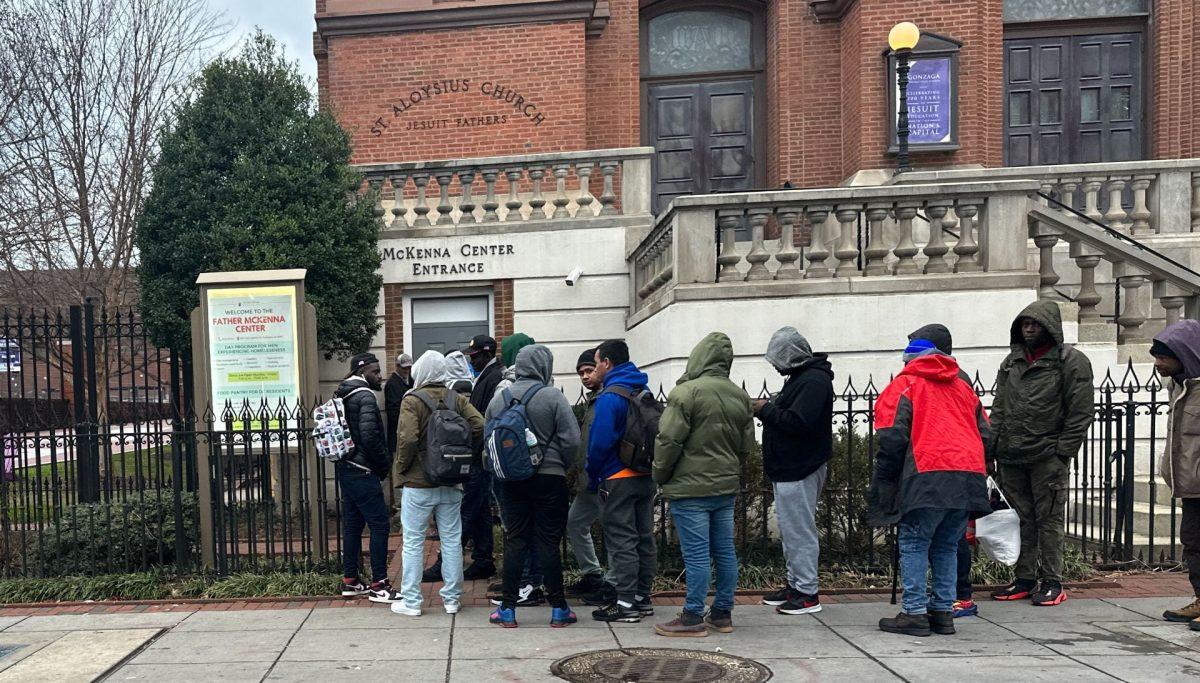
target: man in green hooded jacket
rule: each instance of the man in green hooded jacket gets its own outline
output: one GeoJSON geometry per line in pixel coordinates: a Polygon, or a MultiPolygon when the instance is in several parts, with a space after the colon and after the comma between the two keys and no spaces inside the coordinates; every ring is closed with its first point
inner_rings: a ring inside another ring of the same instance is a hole
{"type": "Polygon", "coordinates": [[[656,625],[656,633],[665,636],[705,636],[709,627],[722,633],[733,631],[731,615],[739,568],[734,547],[734,501],[740,488],[741,465],[755,448],[753,420],[749,395],[729,379],[733,356],[732,342],[725,334],[713,332],[704,338],[692,351],[683,377],[668,398],[656,438],[652,474],[668,502],[679,538],[686,569],[687,594],[683,612],[672,622],[656,625]],[[716,565],[716,592],[708,618],[704,617],[712,560],[716,565]]]}
{"type": "Polygon", "coordinates": [[[1020,517],[1021,553],[1014,570],[1015,582],[991,596],[999,601],[1031,598],[1034,605],[1045,606],[1061,604],[1068,597],[1062,587],[1062,558],[1070,463],[1078,453],[1094,417],[1093,375],[1090,361],[1082,352],[1063,344],[1061,313],[1056,302],[1039,300],[1025,308],[1013,322],[1010,332],[1011,353],[1002,362],[996,382],[996,395],[991,412],[992,440],[989,455],[996,463],[998,480],[1005,496],[1020,517]]]}

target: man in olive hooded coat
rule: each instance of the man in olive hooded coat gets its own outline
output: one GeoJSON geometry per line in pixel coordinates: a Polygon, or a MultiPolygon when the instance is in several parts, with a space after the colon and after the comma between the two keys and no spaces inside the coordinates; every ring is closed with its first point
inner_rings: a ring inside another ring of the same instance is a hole
{"type": "Polygon", "coordinates": [[[1000,366],[991,416],[993,438],[989,455],[996,463],[1000,486],[1021,520],[1021,553],[1014,570],[1015,582],[992,596],[998,600],[1032,599],[1034,605],[1058,605],[1067,598],[1062,588],[1062,558],[1070,463],[1079,451],[1094,417],[1094,393],[1091,363],[1082,352],[1064,345],[1060,310],[1054,301],[1038,301],[1025,308],[1012,324],[1010,334],[1011,352],[1000,366]]]}
{"type": "Polygon", "coordinates": [[[707,626],[722,632],[732,631],[731,615],[738,573],[734,542],[733,504],[740,487],[741,464],[755,448],[753,421],[749,396],[729,379],[733,356],[732,342],[725,334],[713,332],[704,338],[692,351],[683,377],[669,396],[656,439],[652,475],[670,505],[686,566],[687,594],[684,610],[676,620],[655,626],[658,634],[668,636],[706,636],[704,613],[712,559],[716,564],[716,592],[707,626]]]}

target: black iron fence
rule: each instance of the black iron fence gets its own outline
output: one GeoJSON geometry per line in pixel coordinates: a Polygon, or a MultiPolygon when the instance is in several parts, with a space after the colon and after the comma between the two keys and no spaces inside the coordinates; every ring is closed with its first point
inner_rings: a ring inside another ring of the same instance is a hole
{"type": "MultiPolygon", "coordinates": [[[[1170,566],[1182,560],[1179,530],[1181,507],[1156,476],[1165,445],[1169,391],[1147,365],[1140,375],[1131,361],[1119,377],[1108,371],[1095,387],[1095,419],[1079,455],[1071,465],[1067,515],[1068,541],[1096,566],[1122,565],[1170,566]]],[[[866,494],[874,467],[876,444],[873,429],[876,401],[886,381],[877,387],[873,378],[858,386],[853,378],[846,380],[836,395],[833,415],[834,451],[816,520],[822,536],[822,565],[847,566],[869,570],[881,569],[890,561],[893,538],[890,529],[868,526],[866,494]]],[[[772,507],[774,502],[771,486],[764,481],[760,453],[743,464],[741,491],[735,509],[735,541],[740,553],[754,557],[778,545],[772,507]]],[[[656,523],[660,546],[675,544],[665,501],[660,501],[656,523]]],[[[976,373],[972,385],[985,408],[989,409],[996,390],[976,373]]],[[[769,398],[773,391],[765,384],[757,391],[747,391],[758,398],[769,398]]],[[[665,393],[660,386],[658,396],[665,403],[665,393]]]]}
{"type": "MultiPolygon", "coordinates": [[[[61,313],[0,312],[0,443],[5,471],[0,481],[0,576],[49,576],[136,571],[162,566],[186,570],[207,566],[224,573],[265,568],[307,568],[339,555],[341,546],[340,492],[327,464],[318,460],[310,439],[312,405],[249,405],[196,409],[181,389],[191,384],[189,359],[150,344],[135,312],[105,312],[82,305],[61,313]]],[[[1168,392],[1154,374],[1140,375],[1131,364],[1120,377],[1106,374],[1096,386],[1096,420],[1072,470],[1067,520],[1069,537],[1095,564],[1170,564],[1180,560],[1179,507],[1154,477],[1164,445],[1168,392]]],[[[841,382],[834,406],[835,451],[818,516],[824,565],[882,568],[891,560],[890,532],[866,524],[866,496],[876,447],[871,427],[881,383],[852,379],[841,382]]],[[[778,552],[772,492],[762,475],[760,455],[746,461],[735,514],[736,545],[749,562],[778,552]]],[[[657,532],[661,546],[673,547],[675,539],[664,502],[659,511],[657,532]]],[[[973,385],[987,407],[995,390],[977,377],[973,385]]],[[[765,397],[771,390],[765,385],[749,393],[765,397]]]]}

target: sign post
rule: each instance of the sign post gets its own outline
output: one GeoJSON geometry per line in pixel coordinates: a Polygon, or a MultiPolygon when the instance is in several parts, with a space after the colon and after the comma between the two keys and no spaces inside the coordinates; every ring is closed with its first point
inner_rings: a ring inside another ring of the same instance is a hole
{"type": "Polygon", "coordinates": [[[264,494],[277,511],[301,509],[301,472],[307,469],[311,532],[318,558],[326,553],[323,506],[317,504],[320,481],[314,463],[303,469],[301,459],[308,452],[305,415],[319,400],[315,310],[305,300],[304,269],[203,273],[198,278],[200,306],[192,312],[194,386],[201,431],[212,435],[207,448],[198,448],[197,465],[202,477],[198,500],[201,511],[202,558],[206,567],[216,567],[215,519],[218,508],[235,501],[238,492],[211,486],[214,464],[223,471],[232,464],[219,459],[238,453],[265,455],[270,479],[263,473],[264,494]],[[214,492],[226,499],[213,501],[214,492]]]}

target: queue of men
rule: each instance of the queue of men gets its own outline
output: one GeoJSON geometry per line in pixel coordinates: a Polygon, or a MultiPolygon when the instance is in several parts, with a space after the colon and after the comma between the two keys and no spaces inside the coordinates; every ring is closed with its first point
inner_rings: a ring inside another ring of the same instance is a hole
{"type": "MultiPolygon", "coordinates": [[[[519,625],[518,609],[548,601],[555,628],[577,622],[568,595],[597,607],[590,614],[596,621],[636,623],[655,614],[651,599],[656,571],[655,500],[665,499],[684,560],[687,589],[683,610],[653,628],[662,637],[696,637],[731,632],[739,566],[734,545],[734,502],[742,486],[743,463],[756,447],[755,420],[761,425],[764,474],[771,484],[787,575],[786,585],[762,598],[784,616],[821,611],[818,581],[819,540],[815,517],[833,449],[833,369],[825,353],[815,353],[797,329],[786,326],[772,336],[764,359],[786,380],[778,395],[754,401],[729,378],[735,352],[728,336],[712,332],[698,343],[664,407],[655,399],[623,340],[609,340],[581,354],[574,366],[586,393],[581,416],[553,384],[554,358],[549,348],[520,333],[506,338],[501,350],[491,337],[477,336],[464,351],[474,376],[468,388],[443,355],[429,350],[415,362],[402,354],[387,388],[387,429],[370,392],[381,388],[378,361],[367,353],[351,359],[351,374],[339,388],[357,450],[337,464],[346,535],[342,594],[390,603],[395,613],[418,617],[423,610],[420,581],[442,580],[441,601],[449,614],[459,611],[463,581],[495,574],[490,513],[494,498],[504,532],[503,569],[490,622],[509,629],[519,625]],[[390,462],[404,529],[402,586],[393,590],[386,575],[387,514],[380,485],[390,462]],[[435,566],[423,570],[425,531],[435,518],[442,550],[435,566]],[[372,582],[361,581],[358,566],[364,525],[371,529],[372,582]],[[565,537],[583,575],[564,587],[561,548],[565,537]],[[599,522],[606,557],[598,557],[592,531],[599,522]],[[462,554],[470,544],[473,561],[464,574],[462,554]],[[715,595],[708,601],[715,567],[715,595]]],[[[1091,363],[1082,352],[1063,343],[1060,309],[1051,302],[1036,302],[1021,312],[1010,327],[1011,352],[999,367],[994,406],[986,412],[954,356],[950,330],[929,324],[908,335],[900,371],[879,396],[874,419],[878,448],[869,498],[871,524],[896,527],[903,606],[898,616],[880,620],[881,630],[912,636],[953,635],[955,618],[979,613],[971,594],[968,522],[994,510],[986,479],[992,474],[1021,521],[1021,548],[1013,583],[990,597],[1052,607],[1068,599],[1061,580],[1069,466],[1083,444],[1094,413],[1091,363]]],[[[1200,378],[1200,322],[1188,320],[1169,326],[1150,349],[1158,373],[1171,381],[1171,414],[1162,476],[1183,503],[1182,544],[1197,600],[1163,616],[1200,631],[1200,425],[1189,424],[1200,378]]]]}

